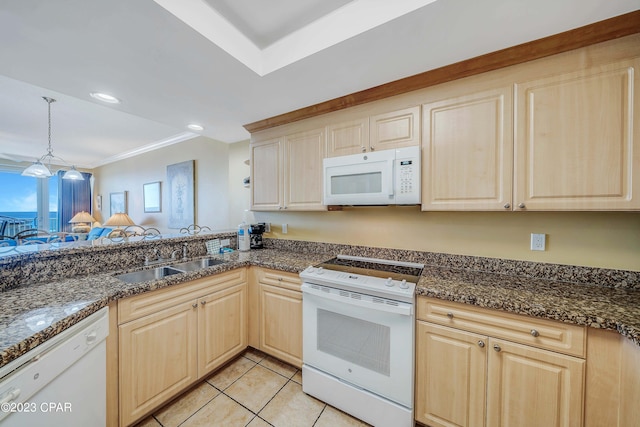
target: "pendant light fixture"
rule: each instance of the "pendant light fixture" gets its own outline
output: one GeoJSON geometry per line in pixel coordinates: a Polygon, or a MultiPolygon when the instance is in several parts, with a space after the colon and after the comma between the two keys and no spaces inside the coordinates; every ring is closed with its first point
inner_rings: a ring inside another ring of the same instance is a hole
{"type": "MultiPolygon", "coordinates": [[[[29,176],[39,178],[47,178],[52,176],[51,167],[51,161],[55,158],[61,160],[64,164],[68,163],[61,158],[53,155],[53,152],[51,144],[51,103],[56,102],[55,99],[47,97],[42,97],[48,103],[48,149],[46,154],[41,157],[28,167],[22,172],[22,176],[29,176]],[[43,163],[46,161],[48,162],[48,166],[43,163]]],[[[63,174],[62,179],[75,180],[84,180],[84,178],[80,172],[76,170],[75,166],[72,166],[71,169],[63,174]]]]}

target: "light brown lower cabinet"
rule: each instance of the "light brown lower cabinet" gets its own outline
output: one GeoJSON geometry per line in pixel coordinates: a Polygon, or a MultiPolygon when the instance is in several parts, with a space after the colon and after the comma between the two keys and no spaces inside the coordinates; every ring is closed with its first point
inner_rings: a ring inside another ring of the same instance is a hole
{"type": "Polygon", "coordinates": [[[640,411],[638,407],[640,400],[640,347],[636,344],[616,331],[588,328],[586,387],[585,400],[585,427],[635,427],[640,426],[640,411]]]}
{"type": "Polygon", "coordinates": [[[418,316],[416,340],[416,392],[415,415],[418,422],[429,426],[554,427],[577,427],[583,425],[583,405],[585,366],[584,353],[585,333],[582,327],[503,313],[443,301],[418,298],[418,316]],[[538,347],[554,347],[563,342],[574,342],[567,351],[571,353],[583,353],[581,358],[538,347]],[[452,325],[466,324],[468,330],[460,330],[452,325]],[[531,345],[531,339],[538,340],[541,346],[531,345]],[[513,342],[521,334],[523,343],[513,342]],[[553,342],[542,344],[547,337],[553,342]],[[503,335],[513,339],[506,340],[503,335]],[[486,334],[490,330],[493,336],[486,334]]]}
{"type": "MultiPolygon", "coordinates": [[[[589,328],[424,297],[417,297],[415,408],[416,421],[427,426],[512,426],[525,427],[534,426],[637,427],[640,423],[640,412],[636,410],[640,397],[640,347],[617,332],[589,328]]],[[[256,267],[238,269],[186,283],[120,300],[110,310],[114,328],[117,318],[117,334],[110,335],[110,344],[117,356],[110,358],[109,371],[119,380],[110,382],[110,425],[130,426],[243,351],[249,345],[296,366],[302,366],[302,296],[298,274],[256,267]]]]}
{"type": "Polygon", "coordinates": [[[262,268],[256,268],[254,277],[258,302],[258,319],[254,324],[259,328],[258,341],[259,349],[279,359],[301,368],[302,364],[302,294],[300,289],[301,281],[298,274],[262,268]]]}
{"type": "Polygon", "coordinates": [[[202,279],[121,300],[118,304],[119,364],[119,417],[121,426],[129,426],[244,350],[247,346],[247,282],[246,267],[202,279]]]}

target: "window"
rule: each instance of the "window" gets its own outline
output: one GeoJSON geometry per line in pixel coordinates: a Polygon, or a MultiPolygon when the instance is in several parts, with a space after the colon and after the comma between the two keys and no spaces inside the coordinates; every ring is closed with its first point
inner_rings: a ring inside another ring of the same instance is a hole
{"type": "Polygon", "coordinates": [[[0,216],[18,219],[20,221],[11,221],[7,223],[4,234],[11,237],[23,229],[36,228],[52,232],[58,231],[58,177],[54,176],[48,179],[41,179],[22,176],[18,171],[0,171],[0,216]]]}

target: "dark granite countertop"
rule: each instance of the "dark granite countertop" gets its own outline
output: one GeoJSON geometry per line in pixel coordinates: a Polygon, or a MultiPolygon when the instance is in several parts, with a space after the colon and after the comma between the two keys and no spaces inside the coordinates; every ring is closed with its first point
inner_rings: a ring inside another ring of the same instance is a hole
{"type": "Polygon", "coordinates": [[[327,259],[327,255],[293,253],[267,249],[261,251],[239,252],[218,256],[227,262],[190,273],[174,275],[158,280],[133,284],[128,284],[116,279],[114,275],[132,270],[124,270],[119,272],[87,275],[53,282],[25,285],[0,293],[0,367],[8,363],[110,303],[119,299],[245,266],[252,265],[297,273],[311,265],[327,259]]]}
{"type": "MultiPolygon", "coordinates": [[[[113,301],[126,297],[250,265],[297,273],[335,255],[327,253],[309,253],[276,249],[264,249],[220,255],[225,263],[194,272],[169,276],[163,279],[143,283],[127,284],[115,278],[116,273],[91,274],[53,282],[24,285],[0,293],[0,366],[3,366],[113,301]]],[[[640,345],[640,290],[561,282],[518,276],[442,267],[427,266],[418,284],[416,294],[489,308],[617,331],[640,345]]]]}
{"type": "Polygon", "coordinates": [[[591,284],[580,284],[492,273],[427,266],[424,270],[415,294],[493,309],[598,328],[615,330],[640,345],[640,291],[636,289],[607,287],[591,284]]]}

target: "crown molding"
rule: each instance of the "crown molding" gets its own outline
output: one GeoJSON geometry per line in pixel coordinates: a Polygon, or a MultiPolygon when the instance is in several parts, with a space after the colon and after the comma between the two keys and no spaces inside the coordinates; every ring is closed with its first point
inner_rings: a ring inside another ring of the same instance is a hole
{"type": "Polygon", "coordinates": [[[561,53],[633,34],[640,33],[640,10],[632,12],[543,38],[469,59],[381,85],[269,118],[243,125],[248,132],[253,133],[289,123],[352,107],[447,82],[561,53]]]}

